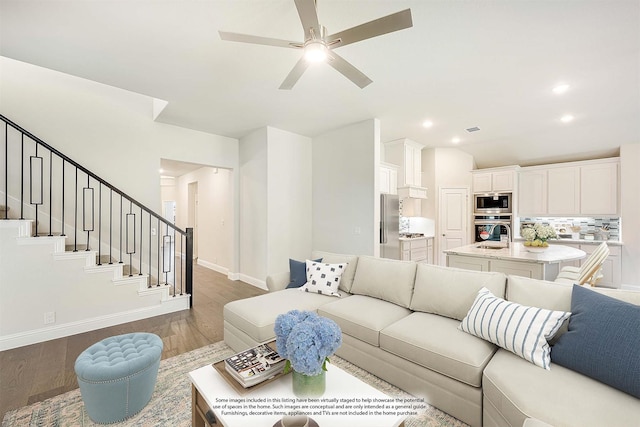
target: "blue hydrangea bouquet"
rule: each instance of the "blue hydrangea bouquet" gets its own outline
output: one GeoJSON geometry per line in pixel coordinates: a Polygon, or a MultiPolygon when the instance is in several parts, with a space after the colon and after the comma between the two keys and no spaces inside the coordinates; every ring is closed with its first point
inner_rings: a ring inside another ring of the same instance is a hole
{"type": "Polygon", "coordinates": [[[342,333],[340,328],[333,320],[320,316],[314,312],[293,310],[277,316],[275,324],[276,344],[278,353],[287,360],[285,367],[285,373],[292,371],[309,376],[316,376],[326,371],[326,363],[342,343],[342,333]]]}

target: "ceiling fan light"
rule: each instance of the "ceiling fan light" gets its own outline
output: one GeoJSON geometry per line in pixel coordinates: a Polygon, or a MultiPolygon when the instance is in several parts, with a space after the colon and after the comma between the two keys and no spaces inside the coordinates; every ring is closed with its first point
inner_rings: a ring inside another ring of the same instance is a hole
{"type": "Polygon", "coordinates": [[[327,48],[323,43],[318,41],[310,42],[305,46],[305,51],[304,55],[305,59],[309,62],[322,62],[326,61],[327,57],[327,48]]]}

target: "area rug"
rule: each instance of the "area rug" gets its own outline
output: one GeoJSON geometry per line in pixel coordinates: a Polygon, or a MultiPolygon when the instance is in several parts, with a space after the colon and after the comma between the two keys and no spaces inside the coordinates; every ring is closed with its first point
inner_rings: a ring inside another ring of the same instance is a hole
{"type": "MultiPolygon", "coordinates": [[[[155,390],[150,402],[140,413],[124,422],[113,424],[111,426],[186,427],[191,426],[191,384],[187,374],[191,371],[207,364],[218,361],[235,353],[223,342],[219,342],[161,361],[155,390]]],[[[42,426],[51,427],[99,426],[90,420],[84,408],[79,389],[71,391],[37,403],[8,412],[3,419],[2,427],[42,426]]],[[[428,406],[418,415],[410,417],[405,421],[405,427],[465,427],[466,424],[435,408],[428,406]]],[[[393,398],[411,395],[348,362],[334,356],[331,362],[393,398]]]]}

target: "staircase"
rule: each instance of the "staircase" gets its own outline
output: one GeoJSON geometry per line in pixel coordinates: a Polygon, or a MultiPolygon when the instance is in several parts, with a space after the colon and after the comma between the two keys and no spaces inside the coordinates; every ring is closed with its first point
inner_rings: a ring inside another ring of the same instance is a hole
{"type": "Polygon", "coordinates": [[[0,351],[77,333],[189,308],[192,304],[192,229],[182,230],[0,114],[4,127],[0,141],[0,351]]]}

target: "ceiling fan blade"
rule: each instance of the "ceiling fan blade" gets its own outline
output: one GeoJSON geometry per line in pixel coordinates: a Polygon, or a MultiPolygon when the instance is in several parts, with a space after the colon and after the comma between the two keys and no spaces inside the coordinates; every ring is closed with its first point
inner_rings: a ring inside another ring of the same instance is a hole
{"type": "Polygon", "coordinates": [[[402,11],[374,20],[328,36],[326,39],[330,42],[337,39],[341,39],[341,41],[334,44],[332,48],[343,46],[374,37],[404,29],[412,27],[412,18],[410,8],[402,11]]]}
{"type": "Polygon", "coordinates": [[[331,51],[329,54],[330,57],[328,62],[331,66],[342,74],[354,83],[361,88],[363,88],[373,82],[368,77],[352,65],[343,58],[336,54],[335,52],[331,51]]]}
{"type": "Polygon", "coordinates": [[[296,64],[287,76],[279,88],[283,90],[291,90],[300,78],[308,66],[308,60],[307,62],[303,56],[296,64]]]}
{"type": "Polygon", "coordinates": [[[219,34],[222,40],[264,45],[289,48],[302,48],[303,44],[298,42],[264,37],[244,34],[228,32],[219,31],[219,34]]]}
{"type": "Polygon", "coordinates": [[[311,32],[312,28],[316,34],[319,34],[320,25],[318,19],[316,5],[315,0],[295,0],[296,7],[304,30],[304,35],[305,41],[312,37],[311,32]]]}

